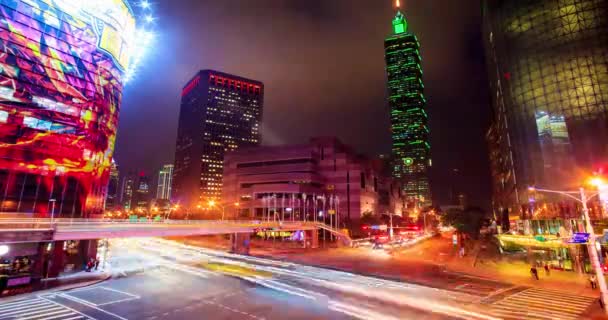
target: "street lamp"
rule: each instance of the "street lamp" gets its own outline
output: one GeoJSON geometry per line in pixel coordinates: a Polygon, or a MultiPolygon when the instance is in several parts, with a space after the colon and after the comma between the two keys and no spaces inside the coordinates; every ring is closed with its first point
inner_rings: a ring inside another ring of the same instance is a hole
{"type": "MultiPolygon", "coordinates": [[[[208,203],[208,207],[211,208],[215,207],[217,205],[220,209],[221,207],[222,216],[221,220],[224,220],[225,218],[225,209],[227,205],[222,205],[221,203],[217,203],[217,202],[213,200],[209,200],[208,203]]],[[[237,208],[241,205],[240,204],[239,202],[236,202],[232,204],[235,206],[233,207],[237,208]]]]}
{"type": "MultiPolygon", "coordinates": [[[[589,212],[587,205],[588,201],[599,194],[599,192],[588,197],[584,188],[580,187],[578,191],[564,191],[541,189],[534,187],[530,187],[527,189],[531,192],[535,192],[554,193],[569,197],[581,203],[582,205],[586,231],[589,233],[589,239],[587,245],[587,247],[591,262],[595,270],[601,293],[601,298],[604,303],[608,300],[608,288],[606,284],[605,279],[599,258],[596,249],[596,236],[590,221],[589,212]],[[579,194],[580,198],[575,196],[579,194]]],[[[589,182],[598,188],[606,186],[600,177],[594,177],[589,182]]],[[[606,313],[608,313],[608,309],[604,309],[606,313]]]]}
{"type": "Polygon", "coordinates": [[[0,257],[4,256],[6,254],[10,251],[8,245],[0,245],[0,257]]]}
{"type": "Polygon", "coordinates": [[[54,221],[54,215],[56,199],[52,198],[54,199],[49,199],[49,202],[51,202],[51,223],[55,222],[54,221]]]}

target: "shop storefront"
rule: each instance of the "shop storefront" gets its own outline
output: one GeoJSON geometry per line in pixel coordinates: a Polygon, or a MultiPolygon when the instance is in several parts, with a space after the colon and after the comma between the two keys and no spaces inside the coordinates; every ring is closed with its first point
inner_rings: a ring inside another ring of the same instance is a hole
{"type": "Polygon", "coordinates": [[[531,265],[543,265],[547,264],[554,269],[567,271],[586,272],[591,272],[591,269],[586,244],[572,243],[568,243],[569,236],[563,237],[549,234],[543,235],[517,235],[503,234],[496,237],[499,241],[500,248],[504,254],[518,255],[531,265]]]}
{"type": "Polygon", "coordinates": [[[32,285],[32,283],[40,279],[40,257],[39,253],[40,245],[36,243],[20,243],[18,244],[10,244],[0,245],[0,296],[4,295],[8,295],[15,291],[25,290],[32,285]]]}

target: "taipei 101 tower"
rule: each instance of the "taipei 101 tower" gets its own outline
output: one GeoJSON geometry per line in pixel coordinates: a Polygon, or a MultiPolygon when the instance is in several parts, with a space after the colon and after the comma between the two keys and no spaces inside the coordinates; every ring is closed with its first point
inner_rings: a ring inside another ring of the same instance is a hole
{"type": "Polygon", "coordinates": [[[401,10],[400,1],[396,0],[396,14],[392,22],[392,34],[387,37],[384,42],[389,104],[392,138],[392,173],[394,177],[402,181],[402,194],[407,199],[408,209],[414,209],[431,204],[428,172],[431,165],[429,138],[428,117],[426,110],[426,100],[424,94],[423,73],[421,63],[420,44],[415,34],[409,31],[407,20],[401,10]]]}

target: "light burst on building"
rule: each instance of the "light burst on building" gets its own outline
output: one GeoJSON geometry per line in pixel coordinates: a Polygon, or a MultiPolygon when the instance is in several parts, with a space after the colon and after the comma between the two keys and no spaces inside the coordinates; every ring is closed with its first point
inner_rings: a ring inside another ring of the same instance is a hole
{"type": "Polygon", "coordinates": [[[403,192],[411,206],[423,206],[431,203],[428,175],[428,171],[431,166],[428,122],[428,116],[425,110],[426,106],[426,100],[424,94],[423,74],[421,65],[420,44],[415,34],[409,32],[407,20],[399,9],[393,21],[393,34],[385,39],[385,55],[388,84],[388,90],[392,138],[393,176],[400,179],[403,184],[403,192]]]}

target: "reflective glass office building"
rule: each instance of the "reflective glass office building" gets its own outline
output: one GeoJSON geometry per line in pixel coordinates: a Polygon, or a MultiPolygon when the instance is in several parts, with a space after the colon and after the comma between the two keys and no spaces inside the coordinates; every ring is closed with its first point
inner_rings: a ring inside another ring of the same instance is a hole
{"type": "Polygon", "coordinates": [[[576,189],[590,173],[608,164],[608,0],[484,0],[483,5],[485,50],[487,59],[494,112],[494,122],[488,135],[493,167],[495,209],[534,215],[543,210],[561,214],[578,211],[557,198],[530,195],[527,191],[529,185],[560,190],[576,189]],[[549,206],[537,207],[534,197],[542,197],[549,206]]]}

